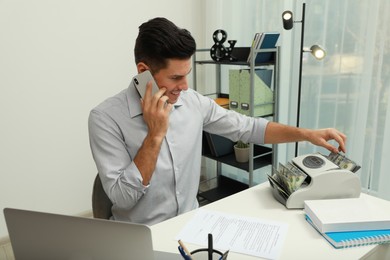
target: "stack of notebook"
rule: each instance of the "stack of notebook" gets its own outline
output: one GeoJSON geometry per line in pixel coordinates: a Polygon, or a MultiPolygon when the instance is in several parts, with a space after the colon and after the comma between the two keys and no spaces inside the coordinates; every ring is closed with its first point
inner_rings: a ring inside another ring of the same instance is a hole
{"type": "Polygon", "coordinates": [[[304,210],[306,214],[306,220],[328,241],[336,248],[342,248],[386,243],[390,243],[390,202],[377,198],[373,198],[362,197],[358,198],[340,199],[318,200],[309,200],[305,201],[304,210]]]}
{"type": "MultiPolygon", "coordinates": [[[[280,33],[276,32],[266,32],[264,33],[256,33],[252,43],[252,50],[267,49],[271,49],[276,48],[276,44],[279,38],[280,33]]],[[[272,52],[262,52],[257,54],[255,60],[255,64],[270,62],[272,59],[272,52]]],[[[252,56],[255,54],[251,52],[250,53],[247,59],[247,63],[251,62],[252,56]]]]}

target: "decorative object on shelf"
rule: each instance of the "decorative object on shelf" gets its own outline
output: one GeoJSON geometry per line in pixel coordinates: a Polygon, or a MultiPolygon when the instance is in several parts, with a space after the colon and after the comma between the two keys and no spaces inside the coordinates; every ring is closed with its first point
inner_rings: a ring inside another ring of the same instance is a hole
{"type": "Polygon", "coordinates": [[[249,151],[250,147],[248,143],[242,142],[244,141],[239,140],[234,146],[235,157],[237,162],[239,162],[244,163],[249,161],[249,151]]]}
{"type": "Polygon", "coordinates": [[[225,30],[219,29],[220,30],[216,30],[213,34],[213,38],[214,44],[211,48],[210,51],[211,58],[215,61],[235,61],[237,60],[232,54],[233,49],[237,41],[235,40],[228,40],[227,42],[229,43],[229,47],[225,47],[224,44],[227,39],[227,34],[225,30]]]}
{"type": "MultiPolygon", "coordinates": [[[[283,12],[282,14],[283,26],[285,30],[289,30],[293,28],[293,23],[301,23],[301,32],[300,47],[299,70],[298,94],[297,110],[297,114],[296,125],[298,128],[300,125],[300,115],[301,93],[302,72],[302,68],[303,52],[309,52],[318,60],[322,60],[326,56],[326,52],[321,46],[317,45],[313,45],[310,49],[303,47],[304,39],[305,15],[305,8],[306,4],[303,2],[302,9],[302,17],[301,21],[294,21],[292,12],[288,10],[283,12]]],[[[295,156],[298,156],[298,142],[295,145],[295,156]]]]}

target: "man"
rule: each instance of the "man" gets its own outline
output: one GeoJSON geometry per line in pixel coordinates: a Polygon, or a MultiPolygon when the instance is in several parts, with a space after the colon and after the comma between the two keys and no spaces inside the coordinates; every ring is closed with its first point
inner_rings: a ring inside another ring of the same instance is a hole
{"type": "Polygon", "coordinates": [[[310,130],[287,126],[260,118],[251,118],[232,111],[223,109],[212,100],[188,88],[187,76],[191,71],[191,58],[196,48],[195,41],[187,30],[179,28],[165,18],[155,18],[141,25],[135,46],[135,57],[138,74],[149,69],[159,87],[159,91],[152,96],[151,84],[148,84],[145,97],[141,100],[133,85],[105,101],[92,110],[89,119],[90,144],[96,165],[105,190],[113,204],[112,211],[114,220],[151,224],[157,223],[198,207],[198,203],[196,197],[200,178],[202,134],[203,130],[230,138],[234,141],[241,140],[258,144],[306,141],[322,146],[334,152],[345,151],[346,136],[335,129],[310,130]],[[339,144],[338,149],[326,142],[333,139],[339,144]]]}

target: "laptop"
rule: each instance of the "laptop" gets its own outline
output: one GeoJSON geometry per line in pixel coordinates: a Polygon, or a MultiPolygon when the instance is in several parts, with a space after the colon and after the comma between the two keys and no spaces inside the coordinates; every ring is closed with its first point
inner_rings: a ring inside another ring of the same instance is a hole
{"type": "Polygon", "coordinates": [[[9,208],[5,208],[4,213],[10,239],[14,254],[16,260],[109,260],[168,260],[182,259],[179,253],[178,254],[158,251],[153,251],[151,230],[148,226],[139,224],[98,219],[78,217],[9,208]]]}

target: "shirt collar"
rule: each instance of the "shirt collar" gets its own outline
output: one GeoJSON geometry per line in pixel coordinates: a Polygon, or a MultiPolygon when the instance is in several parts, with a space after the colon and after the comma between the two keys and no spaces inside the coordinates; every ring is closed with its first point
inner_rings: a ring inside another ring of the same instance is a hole
{"type": "MultiPolygon", "coordinates": [[[[126,93],[129,110],[130,116],[132,118],[137,116],[142,115],[142,111],[140,99],[139,95],[135,88],[133,84],[130,84],[126,93]]],[[[173,108],[176,109],[184,104],[183,103],[181,96],[180,96],[177,102],[175,103],[173,108]]]]}

